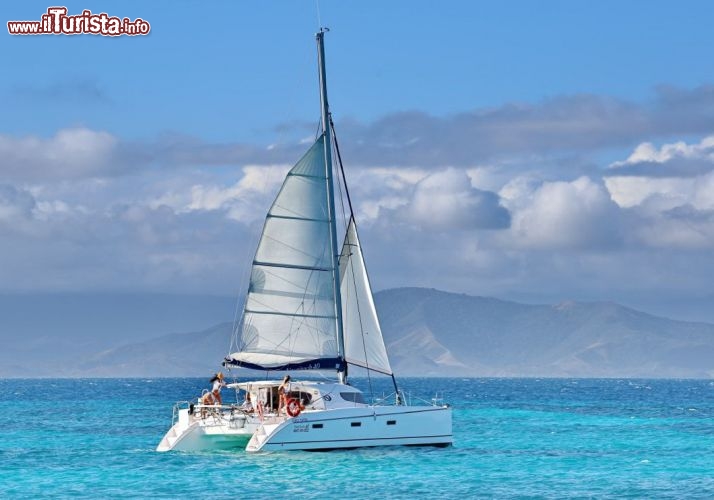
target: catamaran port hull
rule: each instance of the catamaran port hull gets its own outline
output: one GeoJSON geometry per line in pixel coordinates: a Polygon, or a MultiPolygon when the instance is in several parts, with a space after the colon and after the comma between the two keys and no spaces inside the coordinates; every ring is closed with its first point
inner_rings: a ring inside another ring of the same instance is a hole
{"type": "Polygon", "coordinates": [[[156,451],[162,452],[174,450],[181,451],[191,451],[233,449],[243,449],[259,426],[259,422],[250,420],[242,415],[238,417],[227,412],[211,415],[190,414],[188,409],[180,409],[178,413],[178,420],[169,430],[158,445],[156,451]]]}

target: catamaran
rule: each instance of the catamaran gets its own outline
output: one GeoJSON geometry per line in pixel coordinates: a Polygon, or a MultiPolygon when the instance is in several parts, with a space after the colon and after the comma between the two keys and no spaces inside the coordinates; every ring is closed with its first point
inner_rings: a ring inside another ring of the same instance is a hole
{"type": "Polygon", "coordinates": [[[453,442],[451,408],[437,400],[420,406],[407,404],[391,368],[374,302],[327,98],[324,40],[325,28],[316,33],[321,105],[321,129],[314,143],[288,173],[277,196],[267,214],[252,266],[249,286],[241,319],[236,328],[233,342],[235,349],[222,363],[228,369],[242,368],[270,372],[290,372],[308,370],[336,373],[336,380],[328,382],[266,380],[228,384],[232,388],[246,394],[246,405],[215,405],[204,401],[178,403],[174,408],[174,423],[159,445],[157,451],[210,449],[244,446],[248,452],[293,450],[321,450],[396,445],[448,446],[453,442]],[[394,399],[392,403],[366,401],[363,393],[348,383],[348,370],[350,366],[389,376],[394,386],[394,399]],[[338,247],[334,177],[341,175],[349,211],[344,220],[344,238],[338,247]],[[333,147],[338,161],[333,170],[333,147]]]}

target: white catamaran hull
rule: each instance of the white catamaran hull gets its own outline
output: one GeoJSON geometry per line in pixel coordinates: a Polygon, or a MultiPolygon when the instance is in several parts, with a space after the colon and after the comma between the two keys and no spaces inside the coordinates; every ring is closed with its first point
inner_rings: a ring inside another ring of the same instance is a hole
{"type": "Polygon", "coordinates": [[[260,424],[259,420],[241,414],[237,415],[232,415],[228,412],[202,416],[198,413],[190,414],[189,408],[178,410],[178,419],[162,439],[156,450],[160,452],[175,450],[182,451],[194,451],[239,448],[244,448],[260,424]]]}
{"type": "Polygon", "coordinates": [[[451,408],[444,406],[367,406],[361,407],[304,412],[297,417],[273,424],[265,423],[257,429],[246,448],[248,452],[268,451],[345,449],[363,447],[406,445],[415,445],[450,446],[453,440],[452,429],[451,408]]]}

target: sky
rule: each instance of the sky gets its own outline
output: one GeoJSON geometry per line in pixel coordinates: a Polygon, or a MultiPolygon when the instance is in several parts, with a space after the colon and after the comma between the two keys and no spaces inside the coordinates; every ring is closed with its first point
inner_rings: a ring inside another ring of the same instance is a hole
{"type": "MultiPolygon", "coordinates": [[[[91,35],[0,36],[4,69],[0,88],[0,293],[57,292],[104,292],[239,295],[246,291],[249,266],[264,216],[287,171],[307,149],[320,120],[314,31],[327,25],[326,53],[330,102],[374,289],[411,286],[545,303],[567,300],[616,301],[652,312],[692,319],[706,318],[714,302],[714,68],[712,60],[714,4],[710,2],[598,2],[344,1],[126,2],[110,4],[87,1],[65,3],[71,15],[86,9],[150,22],[149,36],[104,37],[91,35]]],[[[0,7],[3,20],[38,20],[51,4],[28,1],[0,7]]]]}

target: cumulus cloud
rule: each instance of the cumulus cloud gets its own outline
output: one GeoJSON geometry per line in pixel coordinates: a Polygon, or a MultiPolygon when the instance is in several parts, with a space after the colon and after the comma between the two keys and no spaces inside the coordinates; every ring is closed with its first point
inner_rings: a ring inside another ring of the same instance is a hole
{"type": "Polygon", "coordinates": [[[661,248],[714,248],[714,221],[711,214],[714,209],[714,136],[707,136],[698,142],[690,144],[683,141],[665,144],[658,148],[648,142],[638,145],[626,160],[613,163],[605,172],[604,182],[614,201],[621,207],[627,209],[637,221],[631,232],[643,245],[661,248]],[[692,165],[697,165],[697,169],[691,169],[692,165]]]}
{"type": "Polygon", "coordinates": [[[691,144],[681,141],[674,143],[664,144],[659,148],[649,142],[645,142],[638,145],[627,159],[623,161],[616,161],[610,165],[611,175],[626,176],[669,177],[692,177],[714,170],[714,134],[702,139],[699,143],[691,144]]]}
{"type": "MultiPolygon", "coordinates": [[[[12,193],[14,211],[8,219],[0,218],[0,237],[5,243],[0,249],[0,291],[9,291],[107,289],[116,290],[134,290],[138,289],[177,292],[200,291],[207,293],[237,293],[242,271],[249,259],[249,247],[253,232],[250,226],[230,220],[222,211],[199,211],[179,213],[166,206],[152,208],[146,205],[124,205],[111,203],[88,211],[78,211],[59,202],[36,201],[26,192],[19,195],[12,193]]],[[[2,189],[0,208],[8,206],[7,190],[2,189]]]]}
{"type": "Polygon", "coordinates": [[[453,230],[498,229],[507,228],[510,224],[510,214],[500,203],[498,195],[492,192],[472,188],[470,179],[466,173],[460,170],[450,168],[432,174],[417,183],[414,189],[412,199],[398,212],[404,217],[424,230],[446,231],[453,230]]]}
{"type": "Polygon", "coordinates": [[[646,202],[659,210],[665,210],[688,203],[692,198],[696,188],[697,178],[659,178],[628,176],[614,176],[603,179],[612,198],[620,207],[629,208],[642,205],[646,202]]]}
{"type": "Polygon", "coordinates": [[[660,211],[689,204],[698,209],[712,209],[712,203],[714,176],[714,136],[707,136],[697,143],[691,144],[681,141],[669,144],[664,144],[659,148],[648,142],[638,145],[627,159],[612,163],[604,173],[604,181],[614,201],[623,207],[630,207],[647,205],[660,211]]]}
{"type": "Polygon", "coordinates": [[[290,166],[286,165],[278,166],[247,166],[242,169],[243,177],[235,184],[227,188],[215,185],[211,186],[195,185],[191,187],[191,201],[183,210],[215,210],[224,209],[228,211],[228,216],[236,220],[250,221],[257,218],[262,219],[263,215],[255,209],[264,206],[269,197],[276,192],[277,188],[281,185],[290,166]]]}
{"type": "Polygon", "coordinates": [[[521,191],[521,196],[514,200],[511,187],[504,190],[509,193],[510,199],[506,206],[512,205],[514,209],[512,231],[515,244],[527,247],[556,249],[565,248],[593,249],[611,247],[620,241],[620,215],[618,206],[612,201],[605,186],[586,177],[582,177],[572,182],[545,182],[530,193],[521,191]]]}
{"type": "Polygon", "coordinates": [[[0,180],[28,180],[32,181],[52,179],[87,177],[106,174],[108,170],[115,166],[112,161],[119,140],[107,132],[95,131],[85,128],[60,129],[52,138],[42,138],[34,136],[17,137],[8,135],[0,135],[0,180]]]}

